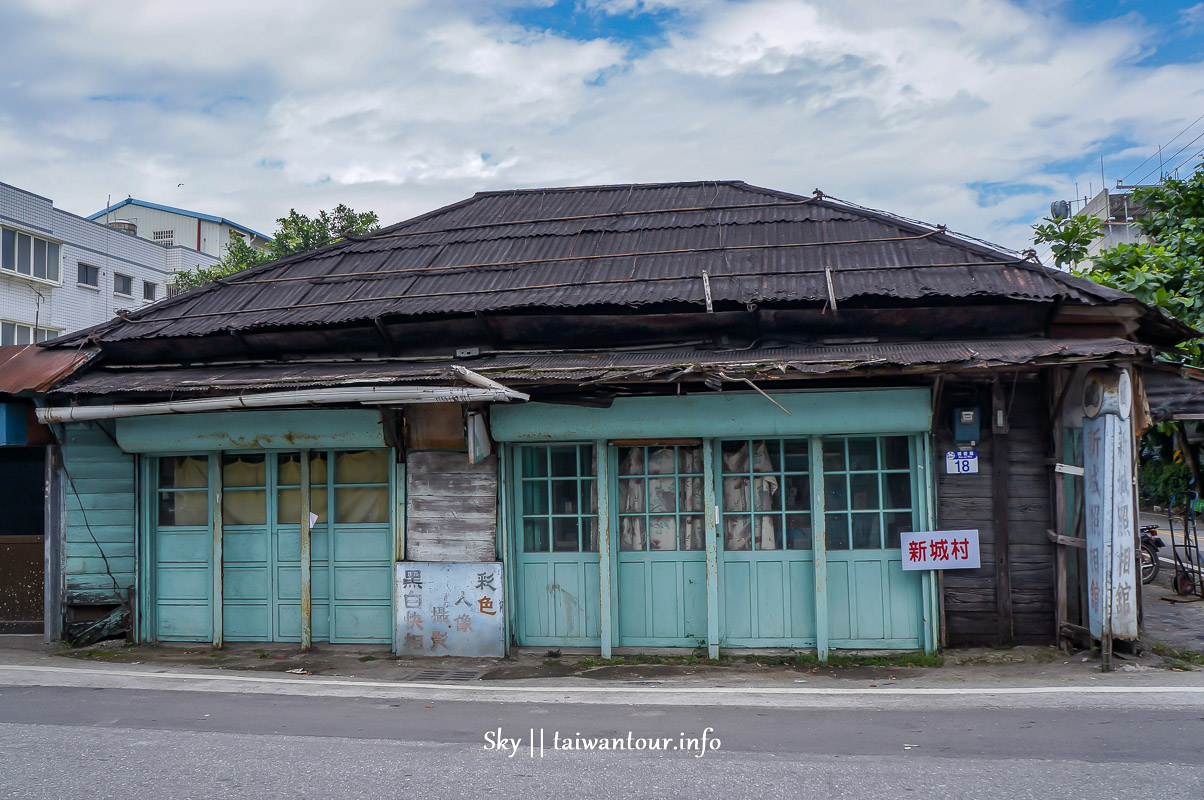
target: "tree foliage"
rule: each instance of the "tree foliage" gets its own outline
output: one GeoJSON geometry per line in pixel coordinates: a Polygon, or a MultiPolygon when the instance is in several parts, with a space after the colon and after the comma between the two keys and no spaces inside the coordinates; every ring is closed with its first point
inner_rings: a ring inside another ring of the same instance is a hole
{"type": "MultiPolygon", "coordinates": [[[[1054,252],[1055,263],[1099,283],[1128,292],[1149,305],[1157,307],[1199,330],[1204,330],[1204,169],[1203,165],[1186,179],[1165,178],[1159,185],[1133,190],[1133,203],[1146,211],[1133,222],[1148,241],[1121,244],[1105,249],[1095,256],[1086,259],[1086,247],[1102,233],[1097,225],[1094,231],[1077,216],[1060,224],[1050,220],[1034,227],[1037,243],[1049,244],[1054,252]]],[[[1180,345],[1187,355],[1185,363],[1204,368],[1204,353],[1198,339],[1180,345]]]]}
{"type": "Polygon", "coordinates": [[[379,218],[374,212],[357,212],[342,203],[330,211],[322,210],[313,218],[291,209],[288,216],[277,219],[277,229],[272,243],[264,250],[253,247],[240,237],[233,237],[219,262],[213,266],[180,271],[175,275],[175,285],[184,290],[198,287],[256,265],[298,253],[316,249],[350,237],[379,230],[379,218]]]}

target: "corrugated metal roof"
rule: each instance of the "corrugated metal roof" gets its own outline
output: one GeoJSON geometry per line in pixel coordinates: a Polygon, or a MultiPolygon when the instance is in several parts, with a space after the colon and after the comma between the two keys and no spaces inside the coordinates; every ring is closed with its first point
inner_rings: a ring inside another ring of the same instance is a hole
{"type": "Polygon", "coordinates": [[[1153,420],[1157,422],[1185,418],[1204,419],[1204,371],[1188,368],[1176,368],[1162,363],[1142,368],[1142,380],[1153,420]]]}
{"type": "MultiPolygon", "coordinates": [[[[1074,340],[1022,339],[948,342],[873,343],[782,347],[733,351],[682,349],[569,353],[502,354],[458,362],[487,377],[514,382],[534,381],[663,380],[683,370],[697,374],[717,371],[735,375],[755,373],[789,377],[791,373],[822,374],[929,365],[950,366],[969,369],[1070,360],[1148,355],[1151,348],[1122,339],[1074,340]]],[[[139,368],[103,366],[55,388],[57,394],[106,394],[151,392],[180,393],[402,383],[433,380],[444,382],[456,380],[449,361],[377,359],[358,361],[330,361],[139,368]]]]}
{"type": "Polygon", "coordinates": [[[0,346],[0,394],[16,394],[24,392],[43,392],[61,378],[89,359],[96,351],[88,350],[55,350],[29,345],[0,346]]]}
{"type": "Polygon", "coordinates": [[[1129,295],[1042,266],[1023,255],[960,238],[932,227],[818,196],[804,197],[729,181],[569,188],[485,193],[361,238],[264,265],[54,342],[56,347],[92,337],[101,342],[157,336],[199,336],[222,331],[342,324],[358,320],[543,307],[565,308],[705,302],[704,272],[715,304],[729,306],[768,302],[828,302],[827,274],[837,301],[869,296],[901,299],[991,297],[1038,301],[1066,300],[1090,304],[1132,301],[1129,295]]]}

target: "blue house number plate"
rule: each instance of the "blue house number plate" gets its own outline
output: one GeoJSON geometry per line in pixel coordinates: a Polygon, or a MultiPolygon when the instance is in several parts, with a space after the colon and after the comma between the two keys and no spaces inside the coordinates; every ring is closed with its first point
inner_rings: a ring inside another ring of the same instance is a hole
{"type": "Polygon", "coordinates": [[[974,450],[967,450],[963,451],[945,451],[946,474],[971,474],[979,472],[978,453],[974,450]]]}

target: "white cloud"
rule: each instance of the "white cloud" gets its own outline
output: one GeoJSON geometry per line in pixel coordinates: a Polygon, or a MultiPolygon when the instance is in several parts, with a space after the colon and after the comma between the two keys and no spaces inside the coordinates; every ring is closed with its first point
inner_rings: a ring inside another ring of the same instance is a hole
{"type": "Polygon", "coordinates": [[[1204,68],[1199,63],[1142,67],[1154,31],[1137,16],[1106,25],[1073,26],[1056,14],[996,0],[933,0],[922,5],[881,2],[586,0],[589,13],[628,17],[643,10],[683,9],[651,49],[630,50],[623,41],[583,41],[507,23],[504,4],[465,0],[343,3],[224,0],[190,5],[145,1],[105,6],[73,0],[4,6],[0,23],[0,179],[51,197],[63,208],[88,213],[125,194],[221,214],[263,230],[290,207],[311,211],[340,202],[377,211],[390,223],[486,188],[731,177],[804,193],[812,188],[1024,247],[1028,217],[1040,216],[1050,200],[1099,177],[1095,166],[1065,167],[1103,146],[1136,161],[1198,115],[1204,68]],[[979,184],[1019,187],[984,196],[979,184]]]}

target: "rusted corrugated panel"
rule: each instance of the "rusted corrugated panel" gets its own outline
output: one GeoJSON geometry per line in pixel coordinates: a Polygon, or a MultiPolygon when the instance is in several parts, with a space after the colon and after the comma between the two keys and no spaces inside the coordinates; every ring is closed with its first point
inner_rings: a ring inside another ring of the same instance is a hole
{"type": "Polygon", "coordinates": [[[826,302],[828,269],[837,301],[870,296],[900,299],[986,296],[1046,302],[1060,300],[1084,303],[1134,302],[1129,295],[1040,266],[1021,255],[952,236],[942,230],[819,197],[803,197],[735,182],[703,182],[487,193],[359,239],[258,267],[63,340],[63,344],[93,336],[104,342],[156,336],[197,336],[220,332],[292,326],[333,325],[374,318],[546,308],[705,302],[701,274],[708,273],[714,303],[826,302]]]}
{"type": "Polygon", "coordinates": [[[1142,380],[1153,421],[1163,421],[1186,418],[1204,419],[1204,374],[1197,370],[1176,368],[1170,365],[1158,365],[1142,368],[1142,380]]]}
{"type": "MultiPolygon", "coordinates": [[[[1149,348],[1123,339],[1081,340],[1032,339],[940,342],[875,343],[711,351],[682,348],[652,351],[493,355],[461,363],[488,377],[514,381],[662,378],[678,371],[776,371],[782,374],[864,370],[878,366],[952,365],[971,369],[1035,363],[1071,358],[1104,358],[1147,355],[1149,348]]],[[[55,388],[55,394],[105,394],[232,391],[423,382],[453,382],[457,379],[448,362],[376,359],[360,361],[161,368],[156,369],[104,367],[55,388]]]]}
{"type": "Polygon", "coordinates": [[[32,345],[17,345],[13,346],[0,346],[0,394],[16,394],[24,392],[43,392],[64,376],[71,373],[77,367],[85,362],[94,354],[94,350],[54,349],[32,345]]]}

